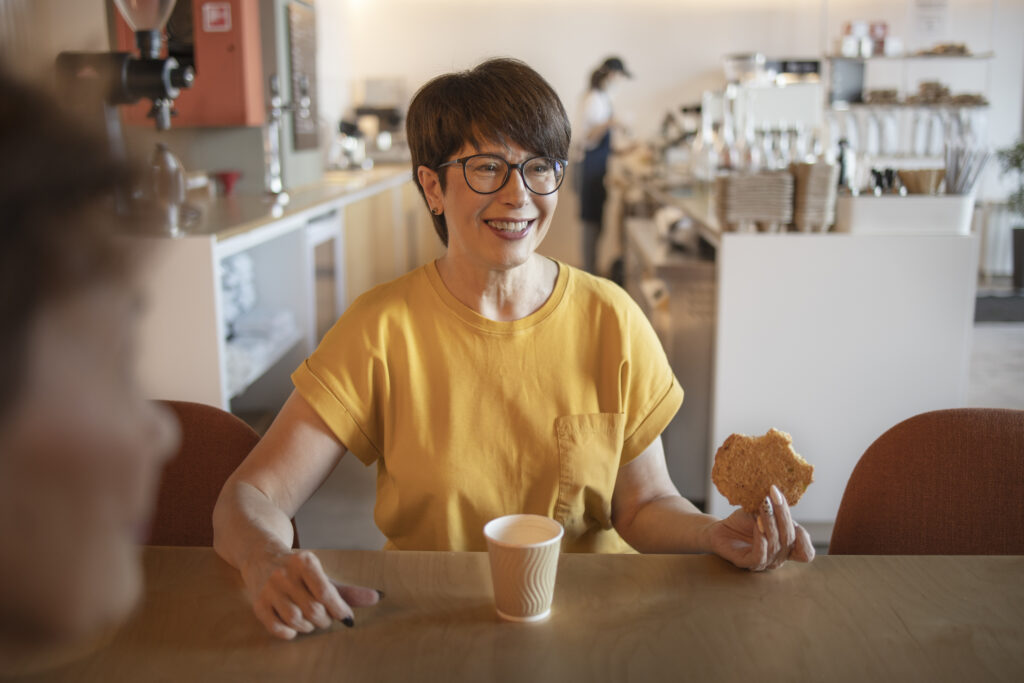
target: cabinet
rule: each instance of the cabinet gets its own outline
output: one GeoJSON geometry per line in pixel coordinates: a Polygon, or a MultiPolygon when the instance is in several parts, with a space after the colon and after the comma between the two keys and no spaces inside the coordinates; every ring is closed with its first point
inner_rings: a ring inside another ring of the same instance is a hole
{"type": "Polygon", "coordinates": [[[347,295],[346,306],[359,294],[440,256],[443,252],[443,246],[436,234],[428,211],[413,182],[406,183],[350,204],[344,208],[346,268],[345,278],[347,295]]]}
{"type": "Polygon", "coordinates": [[[317,343],[334,323],[346,305],[347,297],[345,258],[345,240],[337,208],[310,221],[307,227],[307,261],[314,281],[310,294],[312,298],[309,304],[312,314],[309,321],[308,338],[317,343]]]}
{"type": "MultiPolygon", "coordinates": [[[[264,97],[259,5],[258,0],[225,0],[217,2],[202,0],[179,0],[168,23],[167,34],[179,63],[191,61],[197,73],[192,88],[182,90],[174,105],[176,115],[171,123],[175,127],[212,126],[262,126],[265,121],[265,101],[264,97]]],[[[122,107],[124,122],[132,124],[153,125],[148,117],[150,102],[144,100],[134,105],[122,107]]],[[[135,36],[116,10],[115,31],[118,50],[135,52],[135,36]]]]}
{"type": "Polygon", "coordinates": [[[705,511],[723,517],[733,510],[708,477],[717,448],[733,432],[760,436],[773,427],[792,433],[795,449],[815,466],[814,482],[793,512],[817,543],[826,543],[850,473],[872,440],[903,419],[932,409],[964,406],[967,396],[978,252],[978,236],[953,234],[746,234],[716,231],[711,194],[695,188],[689,197],[637,184],[655,203],[677,207],[703,226],[702,240],[714,249],[714,264],[696,261],[673,249],[650,220],[627,221],[626,289],[641,302],[659,331],[672,330],[665,348],[687,395],[666,436],[666,455],[672,477],[699,476],[703,490],[693,494],[694,481],[677,480],[686,495],[706,500],[705,511]],[[676,434],[689,446],[681,451],[676,434]]]}
{"type": "MultiPolygon", "coordinates": [[[[298,209],[302,196],[293,197],[292,214],[265,221],[249,229],[195,234],[176,239],[145,238],[149,259],[143,285],[147,308],[140,326],[139,376],[147,397],[188,400],[215,405],[250,419],[275,413],[293,388],[289,377],[356,296],[441,254],[441,246],[431,229],[429,215],[404,169],[375,169],[377,176],[359,178],[360,186],[345,191],[328,182],[310,190],[318,199],[298,209]],[[236,305],[239,290],[229,285],[234,273],[242,273],[251,291],[240,297],[250,299],[245,306],[236,305]],[[252,315],[240,318],[236,311],[246,307],[252,315]]],[[[263,198],[249,197],[211,213],[224,216],[250,216],[267,210],[263,198]]]]}
{"type": "MultiPolygon", "coordinates": [[[[330,221],[331,209],[310,216],[302,215],[273,222],[231,239],[218,241],[215,235],[195,235],[178,239],[148,238],[151,263],[143,285],[148,308],[140,326],[139,376],[147,396],[202,402],[238,413],[277,409],[288,394],[288,376],[313,347],[315,287],[315,272],[310,266],[317,241],[324,242],[325,221],[330,221]],[[256,344],[259,335],[234,335],[229,328],[229,304],[224,286],[225,271],[238,265],[243,258],[252,275],[253,297],[259,310],[279,318],[268,324],[268,333],[256,344]]],[[[340,235],[340,225],[330,229],[340,235]]]]}
{"type": "MultiPolygon", "coordinates": [[[[734,431],[758,436],[773,427],[792,433],[795,449],[815,466],[814,481],[793,513],[817,542],[827,542],[850,473],[865,450],[880,434],[905,418],[931,410],[966,405],[978,251],[975,235],[933,235],[747,234],[725,233],[716,256],[718,290],[714,356],[711,443],[720,444],[734,431]]],[[[722,516],[733,509],[708,480],[708,513],[722,516]]]]}

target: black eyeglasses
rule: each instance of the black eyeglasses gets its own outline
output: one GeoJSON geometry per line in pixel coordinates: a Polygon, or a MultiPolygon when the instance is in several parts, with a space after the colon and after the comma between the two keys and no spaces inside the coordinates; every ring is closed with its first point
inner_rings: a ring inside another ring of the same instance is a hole
{"type": "Polygon", "coordinates": [[[519,164],[512,164],[500,156],[489,154],[477,154],[452,160],[438,165],[437,169],[458,164],[462,165],[465,179],[470,189],[479,194],[492,194],[502,189],[510,178],[512,169],[518,170],[527,189],[538,195],[548,195],[557,191],[564,177],[567,161],[544,156],[532,157],[519,164]]]}

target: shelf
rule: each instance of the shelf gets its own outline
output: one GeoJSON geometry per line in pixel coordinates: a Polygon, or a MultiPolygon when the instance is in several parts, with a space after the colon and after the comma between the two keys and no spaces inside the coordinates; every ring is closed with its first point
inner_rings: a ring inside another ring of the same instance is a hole
{"type": "Polygon", "coordinates": [[[857,62],[880,61],[905,61],[920,60],[924,61],[939,60],[975,60],[979,61],[992,59],[994,56],[994,52],[984,52],[963,55],[953,54],[917,54],[891,55],[875,55],[868,57],[851,57],[840,55],[827,55],[825,59],[836,61],[853,61],[857,62]]]}
{"type": "Polygon", "coordinates": [[[878,109],[882,108],[909,109],[947,110],[954,111],[965,109],[987,109],[991,107],[991,104],[963,104],[944,103],[938,104],[912,103],[901,102],[890,103],[843,102],[837,101],[829,105],[831,109],[840,111],[854,109],[878,109]]]}
{"type": "MultiPolygon", "coordinates": [[[[242,393],[261,377],[303,338],[301,331],[296,327],[286,334],[272,338],[266,340],[266,346],[260,349],[256,355],[242,351],[242,359],[249,361],[250,365],[243,372],[229,367],[235,362],[230,351],[227,360],[228,366],[228,398],[233,399],[242,393]],[[261,362],[253,363],[254,359],[261,362]]],[[[226,347],[231,347],[232,342],[227,342],[226,347]]]]}

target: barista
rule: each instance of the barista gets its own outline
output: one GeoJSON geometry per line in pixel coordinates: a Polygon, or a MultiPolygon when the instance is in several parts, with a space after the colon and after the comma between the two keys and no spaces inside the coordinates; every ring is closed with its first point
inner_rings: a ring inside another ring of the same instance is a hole
{"type": "Polygon", "coordinates": [[[581,172],[582,178],[580,186],[580,213],[583,224],[583,264],[585,271],[597,274],[597,248],[602,226],[602,219],[606,193],[604,181],[609,157],[612,151],[611,139],[613,130],[618,124],[614,116],[609,90],[614,82],[623,77],[632,78],[621,59],[613,56],[608,58],[591,74],[589,88],[582,102],[583,117],[581,134],[584,146],[584,153],[581,172]]]}

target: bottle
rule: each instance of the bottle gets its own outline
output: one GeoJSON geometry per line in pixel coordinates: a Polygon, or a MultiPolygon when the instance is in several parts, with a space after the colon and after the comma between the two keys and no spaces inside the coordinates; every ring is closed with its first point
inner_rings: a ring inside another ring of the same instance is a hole
{"type": "Polygon", "coordinates": [[[706,93],[701,107],[700,133],[695,136],[690,156],[694,167],[694,174],[698,179],[709,181],[715,177],[718,169],[718,158],[715,139],[712,110],[708,105],[710,101],[709,97],[710,93],[706,93]]]}
{"type": "Polygon", "coordinates": [[[854,153],[847,139],[844,138],[839,140],[838,162],[839,166],[838,183],[839,187],[849,189],[853,194],[857,194],[858,188],[855,187],[856,162],[854,153]]]}
{"type": "Polygon", "coordinates": [[[186,193],[186,181],[184,168],[180,161],[164,143],[157,143],[151,158],[150,166],[151,178],[148,196],[159,220],[163,222],[162,228],[173,234],[179,233],[182,227],[181,208],[185,203],[186,193]]]}
{"type": "Polygon", "coordinates": [[[725,88],[722,105],[722,122],[717,146],[718,156],[718,168],[724,170],[734,170],[740,165],[736,146],[735,111],[737,91],[736,84],[728,84],[725,88]]]}

